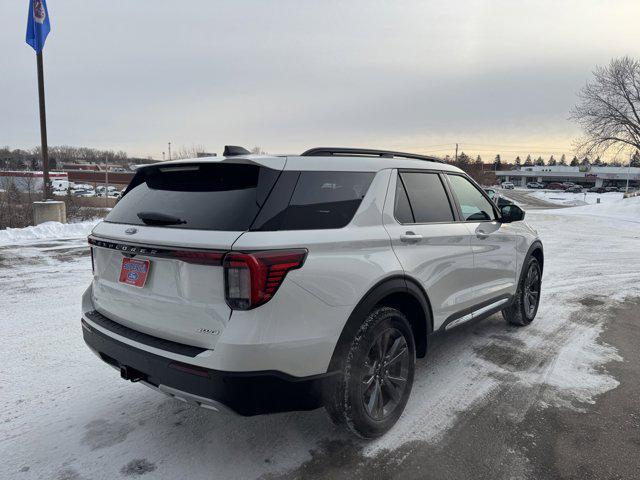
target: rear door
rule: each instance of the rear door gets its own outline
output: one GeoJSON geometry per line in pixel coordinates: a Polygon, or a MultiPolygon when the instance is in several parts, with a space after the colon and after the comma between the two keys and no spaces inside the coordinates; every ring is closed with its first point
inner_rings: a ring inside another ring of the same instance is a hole
{"type": "Polygon", "coordinates": [[[461,219],[469,230],[471,245],[474,255],[474,265],[473,282],[476,286],[476,304],[483,304],[489,302],[502,300],[515,293],[516,277],[516,236],[511,225],[500,223],[497,217],[494,205],[479,188],[465,176],[461,174],[447,174],[447,178],[454,196],[461,219]]]}
{"type": "Polygon", "coordinates": [[[434,314],[434,329],[438,329],[449,317],[472,306],[474,300],[473,259],[468,230],[464,224],[456,221],[455,209],[447,195],[442,174],[430,171],[399,171],[391,180],[385,206],[385,226],[391,238],[393,249],[403,268],[409,276],[419,281],[429,296],[434,314]]]}
{"type": "Polygon", "coordinates": [[[136,330],[165,339],[205,348],[213,348],[230,317],[230,310],[225,301],[223,271],[221,264],[222,253],[230,250],[236,239],[251,226],[281,171],[256,164],[237,164],[222,162],[204,162],[189,164],[160,165],[146,168],[137,173],[126,193],[102,223],[95,228],[90,239],[94,263],[93,300],[96,310],[112,320],[136,330]]]}

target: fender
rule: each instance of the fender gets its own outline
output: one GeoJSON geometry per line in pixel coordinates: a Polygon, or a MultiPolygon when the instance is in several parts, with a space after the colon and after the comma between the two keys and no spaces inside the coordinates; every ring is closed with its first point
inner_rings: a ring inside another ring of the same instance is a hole
{"type": "MultiPolygon", "coordinates": [[[[539,240],[535,240],[530,246],[524,258],[518,280],[517,286],[521,285],[524,275],[524,267],[532,255],[535,250],[540,250],[543,260],[544,256],[543,243],[539,240]]],[[[538,263],[540,263],[541,276],[543,272],[544,260],[538,263]]]]}
{"type": "Polygon", "coordinates": [[[433,332],[433,323],[430,303],[425,292],[414,280],[403,275],[397,275],[382,280],[373,286],[363,297],[353,310],[344,327],[336,345],[329,365],[328,372],[334,372],[342,369],[341,362],[350,344],[350,340],[355,336],[366,315],[382,300],[390,295],[397,293],[409,294],[419,303],[425,322],[425,330],[424,339],[416,338],[416,347],[424,342],[421,353],[424,354],[428,335],[433,332]]]}

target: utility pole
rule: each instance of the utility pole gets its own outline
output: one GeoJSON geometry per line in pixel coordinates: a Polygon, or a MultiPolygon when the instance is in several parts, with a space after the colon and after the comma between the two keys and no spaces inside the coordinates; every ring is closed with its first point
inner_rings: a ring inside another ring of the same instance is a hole
{"type": "Polygon", "coordinates": [[[458,154],[458,143],[456,143],[455,150],[455,161],[457,164],[458,154]]]}
{"type": "Polygon", "coordinates": [[[626,186],[625,193],[628,194],[630,177],[631,175],[631,164],[633,156],[633,153],[630,153],[629,158],[628,173],[626,182],[626,186]]]}
{"type": "Polygon", "coordinates": [[[105,207],[108,207],[109,187],[109,183],[108,174],[109,170],[108,161],[108,156],[105,156],[105,207]]]}
{"type": "Polygon", "coordinates": [[[163,150],[162,155],[163,161],[165,161],[165,153],[163,150]]]}
{"type": "Polygon", "coordinates": [[[168,142],[168,159],[171,160],[171,142],[168,142]]]}

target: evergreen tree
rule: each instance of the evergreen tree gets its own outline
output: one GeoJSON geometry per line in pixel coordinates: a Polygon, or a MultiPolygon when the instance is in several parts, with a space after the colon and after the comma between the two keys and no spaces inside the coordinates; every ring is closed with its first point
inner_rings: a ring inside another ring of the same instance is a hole
{"type": "Polygon", "coordinates": [[[497,154],[494,160],[494,169],[496,170],[500,170],[502,167],[500,154],[497,154]]]}
{"type": "Polygon", "coordinates": [[[593,163],[593,165],[600,166],[602,165],[602,162],[600,156],[597,156],[597,157],[593,163]]]}
{"type": "Polygon", "coordinates": [[[462,153],[458,156],[457,165],[458,167],[466,171],[470,163],[470,157],[466,154],[464,152],[460,152],[462,153]]]}
{"type": "Polygon", "coordinates": [[[519,156],[517,156],[515,160],[515,166],[518,168],[520,168],[521,164],[521,160],[519,156]]]}
{"type": "Polygon", "coordinates": [[[566,166],[567,165],[565,153],[564,155],[563,153],[559,162],[559,165],[564,166],[566,166]]]}
{"type": "Polygon", "coordinates": [[[531,154],[530,156],[529,154],[525,160],[524,165],[527,166],[531,166],[533,163],[531,158],[531,154]]]}
{"type": "Polygon", "coordinates": [[[574,156],[570,163],[570,166],[577,166],[579,165],[579,161],[576,156],[574,156]]]}
{"type": "Polygon", "coordinates": [[[556,166],[557,164],[557,163],[553,155],[551,155],[547,164],[549,166],[556,166]]]}
{"type": "Polygon", "coordinates": [[[535,164],[537,166],[544,166],[545,164],[545,163],[542,157],[540,156],[536,159],[535,164]]]}
{"type": "Polygon", "coordinates": [[[640,153],[637,149],[630,161],[630,166],[633,167],[640,167],[640,153]]]}

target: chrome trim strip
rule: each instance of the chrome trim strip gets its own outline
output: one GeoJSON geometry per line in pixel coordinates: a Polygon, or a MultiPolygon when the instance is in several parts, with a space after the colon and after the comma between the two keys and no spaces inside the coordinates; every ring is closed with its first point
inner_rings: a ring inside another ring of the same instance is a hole
{"type": "Polygon", "coordinates": [[[179,260],[189,263],[203,263],[215,265],[221,264],[222,256],[228,250],[210,249],[201,249],[166,246],[154,246],[146,244],[137,244],[134,242],[128,242],[114,241],[98,237],[92,234],[88,238],[88,242],[91,247],[101,248],[118,251],[125,255],[132,256],[141,255],[149,257],[168,258],[168,259],[179,260]],[[182,253],[205,254],[220,254],[220,262],[200,262],[197,257],[181,256],[177,256],[176,252],[182,253]]]}
{"type": "Polygon", "coordinates": [[[506,303],[510,300],[508,299],[503,299],[492,303],[464,316],[454,320],[445,326],[445,331],[453,327],[469,321],[475,317],[506,303]]]}

